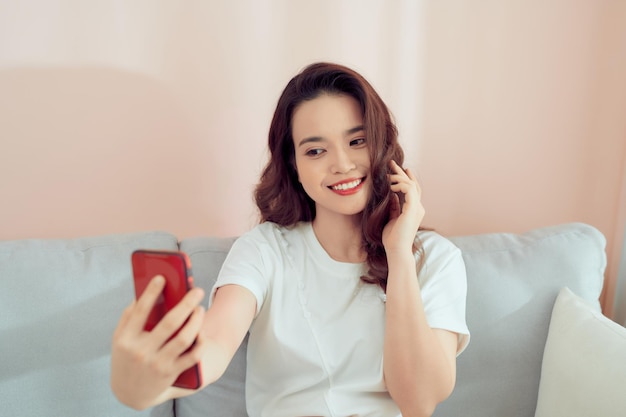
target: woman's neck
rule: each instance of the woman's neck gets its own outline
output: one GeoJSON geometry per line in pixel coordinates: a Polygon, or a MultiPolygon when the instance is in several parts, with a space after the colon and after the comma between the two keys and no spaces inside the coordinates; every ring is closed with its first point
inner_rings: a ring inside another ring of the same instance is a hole
{"type": "Polygon", "coordinates": [[[361,220],[360,215],[355,216],[338,215],[334,216],[316,216],[312,223],[313,230],[320,244],[329,255],[333,259],[340,262],[355,263],[360,263],[366,261],[366,254],[362,247],[361,220]]]}

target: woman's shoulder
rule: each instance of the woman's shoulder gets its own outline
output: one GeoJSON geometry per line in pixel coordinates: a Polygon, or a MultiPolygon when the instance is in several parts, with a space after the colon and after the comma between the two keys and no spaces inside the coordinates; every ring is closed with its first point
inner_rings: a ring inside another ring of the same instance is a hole
{"type": "Polygon", "coordinates": [[[434,231],[419,231],[416,238],[416,244],[422,248],[416,254],[416,260],[419,261],[419,256],[424,256],[424,261],[420,270],[419,275],[420,285],[425,285],[430,282],[455,282],[465,279],[465,267],[461,250],[449,239],[434,231]]]}
{"type": "Polygon", "coordinates": [[[281,226],[275,223],[266,221],[258,224],[243,234],[240,238],[248,237],[252,236],[253,237],[270,236],[274,234],[281,229],[281,226]]]}
{"type": "Polygon", "coordinates": [[[257,265],[267,271],[273,271],[277,268],[287,265],[293,265],[298,253],[305,253],[303,249],[304,245],[303,231],[306,225],[299,225],[292,227],[286,227],[270,222],[265,222],[257,225],[248,231],[242,234],[234,243],[227,258],[232,262],[257,265]]]}
{"type": "Polygon", "coordinates": [[[276,223],[268,221],[266,221],[256,225],[251,229],[240,236],[240,238],[247,238],[267,240],[281,239],[292,234],[302,228],[303,222],[291,227],[283,226],[276,223]]]}
{"type": "Polygon", "coordinates": [[[416,244],[422,247],[427,254],[432,255],[460,254],[460,249],[449,239],[433,230],[419,230],[416,236],[416,244]]]}
{"type": "Polygon", "coordinates": [[[241,244],[253,245],[259,247],[264,247],[271,248],[275,251],[281,251],[292,243],[301,239],[303,229],[306,227],[306,223],[300,223],[292,227],[287,227],[271,222],[262,222],[243,234],[238,238],[236,243],[241,244]]]}

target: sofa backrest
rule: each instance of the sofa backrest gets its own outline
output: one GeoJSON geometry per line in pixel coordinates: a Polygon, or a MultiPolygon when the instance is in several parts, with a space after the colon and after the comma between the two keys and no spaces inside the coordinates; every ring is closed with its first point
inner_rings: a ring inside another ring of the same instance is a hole
{"type": "Polygon", "coordinates": [[[63,416],[67,417],[102,416],[134,416],[149,415],[149,411],[139,413],[120,404],[110,390],[110,364],[111,336],[123,309],[130,303],[134,295],[130,264],[131,251],[140,248],[177,249],[177,238],[169,233],[149,232],[63,240],[37,239],[0,242],[0,414],[8,416],[63,416]]]}
{"type": "Polygon", "coordinates": [[[521,235],[502,233],[451,238],[462,251],[467,271],[468,287],[466,320],[471,333],[471,342],[465,351],[457,359],[457,384],[452,396],[437,408],[434,417],[450,416],[481,417],[489,416],[533,417],[537,401],[542,359],[554,302],[561,287],[568,287],[575,293],[590,302],[599,310],[599,299],[603,284],[606,262],[604,236],[592,226],[576,223],[537,229],[521,235]]]}
{"type": "MultiPolygon", "coordinates": [[[[3,415],[29,416],[60,415],[69,417],[91,415],[122,416],[213,416],[246,417],[244,395],[246,340],[222,378],[196,395],[169,402],[146,412],[136,412],[118,403],[109,388],[111,336],[123,309],[134,298],[129,255],[137,248],[178,249],[177,237],[167,233],[149,232],[77,239],[0,241],[0,402],[3,415]]],[[[532,417],[535,409],[542,357],[553,303],[560,288],[565,286],[600,309],[598,299],[601,291],[605,266],[604,237],[593,227],[577,223],[534,230],[526,234],[496,234],[455,237],[451,239],[463,252],[468,276],[467,320],[471,333],[471,343],[458,359],[457,384],[453,395],[436,409],[435,416],[532,417]]],[[[196,284],[210,291],[234,238],[200,238],[182,240],[179,247],[190,255],[196,284]]]]}

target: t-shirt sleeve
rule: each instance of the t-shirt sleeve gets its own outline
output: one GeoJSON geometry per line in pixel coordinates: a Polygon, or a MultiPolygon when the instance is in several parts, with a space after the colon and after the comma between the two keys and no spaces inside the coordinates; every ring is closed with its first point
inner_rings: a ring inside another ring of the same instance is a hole
{"type": "Polygon", "coordinates": [[[423,244],[425,260],[418,274],[422,298],[427,319],[430,327],[452,331],[459,335],[457,350],[457,355],[463,351],[469,342],[470,334],[466,322],[466,307],[467,283],[465,266],[461,252],[452,242],[433,232],[428,232],[416,242],[423,244]]]}
{"type": "Polygon", "coordinates": [[[267,257],[262,244],[250,234],[246,234],[236,240],[230,250],[223,264],[210,294],[209,301],[209,305],[211,305],[218,289],[223,286],[232,284],[241,286],[249,290],[256,297],[256,314],[258,314],[262,306],[268,290],[267,257]]]}

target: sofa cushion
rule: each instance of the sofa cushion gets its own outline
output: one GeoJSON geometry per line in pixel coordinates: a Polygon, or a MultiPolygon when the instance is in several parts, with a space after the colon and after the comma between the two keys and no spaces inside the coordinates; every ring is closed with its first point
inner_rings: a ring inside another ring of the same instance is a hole
{"type": "Polygon", "coordinates": [[[450,398],[438,406],[434,417],[448,416],[483,417],[487,416],[532,417],[536,406],[542,359],[553,305],[559,290],[565,285],[599,310],[599,298],[603,283],[603,275],[606,264],[604,236],[596,229],[585,224],[575,223],[537,229],[524,234],[487,234],[452,238],[453,242],[462,250],[468,277],[467,314],[466,318],[472,337],[467,349],[458,359],[456,388],[450,398]]]}
{"type": "Polygon", "coordinates": [[[177,239],[169,233],[152,232],[62,240],[21,240],[0,242],[0,401],[3,416],[128,416],[148,415],[148,412],[139,413],[124,406],[116,400],[110,389],[110,364],[111,336],[124,307],[131,301],[134,295],[130,262],[131,251],[138,248],[177,249],[177,239]]]}
{"type": "Polygon", "coordinates": [[[626,415],[626,397],[623,392],[626,385],[626,329],[604,316],[593,306],[571,292],[568,288],[563,288],[559,294],[553,310],[543,360],[537,408],[535,417],[545,417],[562,416],[574,417],[626,415]]]}

